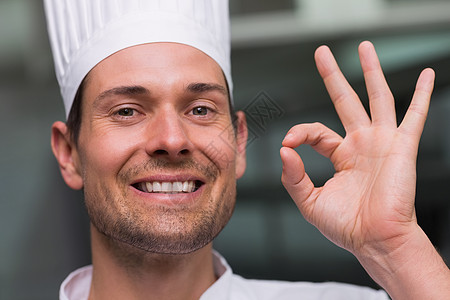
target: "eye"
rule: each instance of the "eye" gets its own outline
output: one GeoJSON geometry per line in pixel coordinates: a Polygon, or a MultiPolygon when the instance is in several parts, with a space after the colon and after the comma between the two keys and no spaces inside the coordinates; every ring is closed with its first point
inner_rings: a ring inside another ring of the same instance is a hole
{"type": "Polygon", "coordinates": [[[194,116],[195,115],[198,115],[202,116],[207,115],[209,109],[208,108],[203,106],[198,106],[200,107],[195,107],[192,112],[194,116]]]}
{"type": "Polygon", "coordinates": [[[130,117],[134,115],[134,109],[130,108],[123,108],[121,109],[116,113],[120,116],[126,117],[130,117]]]}

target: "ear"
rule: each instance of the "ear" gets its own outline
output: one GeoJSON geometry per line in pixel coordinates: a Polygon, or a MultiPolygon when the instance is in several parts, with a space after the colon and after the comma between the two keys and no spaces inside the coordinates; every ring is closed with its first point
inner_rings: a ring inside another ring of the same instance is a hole
{"type": "Polygon", "coordinates": [[[52,150],[58,162],[61,173],[64,180],[69,187],[73,189],[78,190],[83,187],[83,183],[80,171],[79,170],[79,164],[78,153],[76,148],[72,141],[65,123],[59,121],[52,124],[51,143],[52,150]]]}
{"type": "Polygon", "coordinates": [[[237,146],[236,151],[236,178],[242,177],[245,171],[246,167],[246,150],[248,134],[246,119],[245,115],[243,111],[237,111],[236,114],[237,119],[236,120],[236,142],[237,146]]]}

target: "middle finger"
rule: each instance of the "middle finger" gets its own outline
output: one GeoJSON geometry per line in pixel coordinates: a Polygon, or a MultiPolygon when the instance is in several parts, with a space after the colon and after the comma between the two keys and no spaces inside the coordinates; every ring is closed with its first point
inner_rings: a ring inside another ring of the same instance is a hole
{"type": "Polygon", "coordinates": [[[346,132],[350,132],[360,127],[368,127],[371,123],[369,118],[359,98],[345,78],[338,66],[336,61],[330,50],[327,46],[320,46],[315,53],[315,58],[317,67],[320,74],[323,79],[324,83],[346,132]]]}

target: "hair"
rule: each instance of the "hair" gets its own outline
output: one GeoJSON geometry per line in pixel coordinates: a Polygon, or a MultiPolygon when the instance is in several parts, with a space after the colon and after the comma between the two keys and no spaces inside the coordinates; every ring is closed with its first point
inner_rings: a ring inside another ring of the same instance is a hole
{"type": "Polygon", "coordinates": [[[80,133],[82,118],[82,106],[84,90],[87,80],[87,75],[82,81],[75,95],[74,100],[72,104],[66,124],[71,140],[77,147],[80,133]]]}
{"type": "MultiPolygon", "coordinates": [[[[72,142],[78,147],[78,143],[82,120],[82,107],[84,91],[86,85],[88,80],[88,74],[82,81],[75,95],[74,100],[72,104],[66,124],[72,142]]],[[[234,131],[236,134],[237,122],[237,116],[234,108],[231,102],[231,97],[228,85],[228,83],[226,83],[228,94],[230,115],[233,126],[234,131]]]]}

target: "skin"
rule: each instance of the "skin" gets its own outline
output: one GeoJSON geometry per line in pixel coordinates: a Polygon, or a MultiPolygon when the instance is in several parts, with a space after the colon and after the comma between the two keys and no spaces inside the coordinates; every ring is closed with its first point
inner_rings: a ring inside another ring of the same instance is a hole
{"type": "Polygon", "coordinates": [[[282,182],[305,218],[319,229],[327,238],[355,255],[369,274],[395,299],[450,299],[450,274],[449,270],[427,237],[417,223],[414,206],[416,177],[416,161],[419,142],[425,122],[434,81],[434,71],[427,68],[421,73],[409,108],[401,124],[397,127],[394,99],[389,89],[373,46],[370,42],[362,42],[358,50],[369,97],[371,116],[367,115],[358,97],[345,79],[329,49],[324,46],[317,49],[315,56],[317,66],[346,132],[344,138],[320,123],[295,125],[287,134],[280,152],[283,163],[282,182]],[[309,144],[318,152],[331,160],[337,173],[321,187],[315,187],[306,173],[301,158],[293,149],[302,144],[309,144]]]}
{"type": "Polygon", "coordinates": [[[142,298],[169,299],[197,299],[215,280],[212,264],[211,241],[227,223],[234,207],[236,179],[242,176],[245,170],[245,142],[247,138],[245,118],[242,112],[237,113],[236,132],[233,132],[226,83],[221,69],[213,59],[193,47],[172,43],[153,43],[124,49],[102,61],[89,73],[83,101],[82,122],[78,145],[71,141],[64,123],[58,121],[53,125],[52,145],[66,183],[74,189],[83,188],[87,208],[91,219],[92,247],[94,271],[90,299],[112,299],[119,296],[123,299],[138,299],[142,298]],[[155,181],[181,181],[194,180],[202,183],[196,192],[175,194],[157,193],[146,193],[136,188],[140,182],[155,181]]]}
{"type": "MultiPolygon", "coordinates": [[[[93,220],[91,225],[94,273],[89,299],[197,299],[216,280],[212,265],[211,242],[197,244],[189,242],[178,248],[173,246],[194,236],[197,241],[196,229],[204,220],[201,215],[224,212],[214,216],[225,225],[235,201],[235,182],[245,171],[245,142],[247,135],[244,115],[239,112],[236,135],[225,134],[232,125],[226,98],[219,90],[198,91],[186,90],[191,84],[200,82],[224,87],[225,81],[218,65],[202,52],[180,44],[151,44],[125,49],[107,58],[94,68],[89,75],[83,109],[83,121],[78,146],[72,142],[64,123],[56,122],[52,129],[52,147],[66,183],[74,189],[84,188],[87,206],[93,220]],[[134,184],[142,180],[175,179],[179,175],[200,180],[205,184],[191,196],[145,194],[136,190],[134,184]],[[102,222],[103,217],[116,221],[127,221],[132,234],[148,232],[150,238],[159,237],[156,249],[154,239],[143,243],[117,234],[118,227],[107,227],[116,222],[102,222]],[[124,97],[107,91],[119,87],[136,85],[146,88],[150,93],[129,93],[124,97]],[[201,117],[192,113],[194,108],[208,106],[215,112],[201,117]],[[124,116],[123,107],[137,111],[131,116],[124,116]]],[[[449,270],[417,223],[414,209],[416,156],[433,86],[434,71],[425,69],[419,77],[411,105],[399,127],[396,123],[394,101],[385,80],[373,46],[366,41],[360,45],[359,52],[370,101],[370,118],[366,113],[357,96],[346,81],[327,47],[320,47],[315,54],[317,66],[346,131],[344,138],[319,123],[298,125],[292,128],[285,137],[280,153],[283,164],[282,182],[304,216],[333,242],[353,253],[372,277],[395,299],[450,299],[450,275],[449,270]],[[301,158],[293,149],[302,144],[308,144],[332,161],[337,173],[322,187],[315,187],[305,172],[301,158]]],[[[210,237],[222,228],[214,226],[210,237]]]]}

